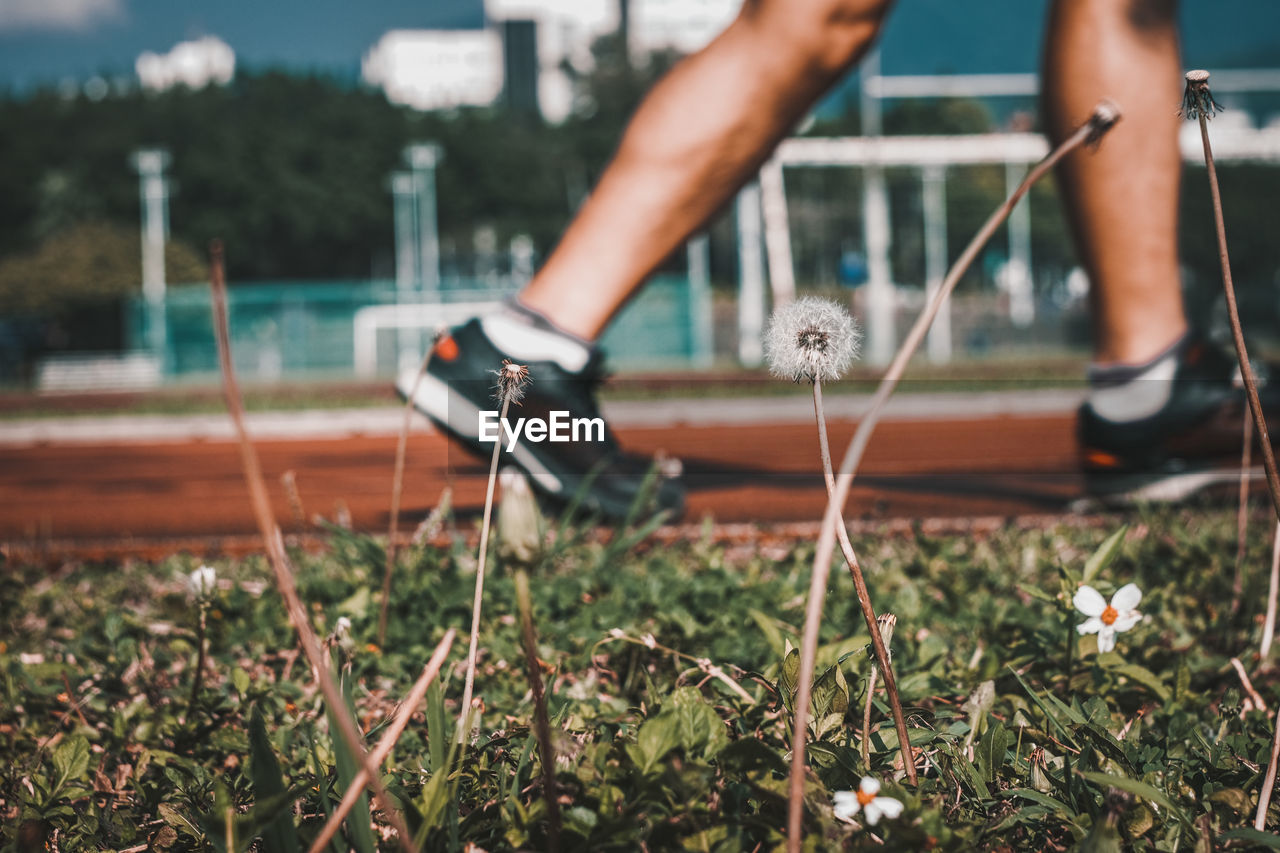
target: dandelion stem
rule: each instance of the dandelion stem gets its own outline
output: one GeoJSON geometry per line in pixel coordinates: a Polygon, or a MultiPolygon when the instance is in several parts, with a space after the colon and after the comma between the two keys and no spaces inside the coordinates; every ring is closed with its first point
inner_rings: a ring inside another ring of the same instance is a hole
{"type": "Polygon", "coordinates": [[[413,401],[430,362],[433,348],[429,346],[406,398],[397,445],[393,478],[387,546],[385,552],[385,567],[378,627],[378,646],[385,647],[390,595],[397,550],[397,534],[408,436],[413,409],[413,401]]]}
{"type": "MultiPolygon", "coordinates": [[[[463,741],[470,726],[472,696],[477,657],[479,627],[481,615],[483,590],[494,493],[502,441],[495,441],[488,478],[479,547],[469,644],[462,705],[462,713],[459,723],[459,741],[463,741]]],[[[509,396],[504,396],[498,423],[505,421],[511,400],[509,396]]]]}
{"type": "Polygon", "coordinates": [[[1254,827],[1259,831],[1264,830],[1271,800],[1276,776],[1278,760],[1280,760],[1280,716],[1278,716],[1268,765],[1259,797],[1258,808],[1255,816],[1254,827]]]}
{"type": "Polygon", "coordinates": [[[197,637],[198,648],[196,665],[190,695],[187,715],[188,719],[194,717],[199,694],[202,686],[204,671],[206,664],[206,643],[208,603],[202,595],[199,605],[197,637]]]}
{"type": "Polygon", "coordinates": [[[1273,641],[1276,621],[1277,605],[1277,593],[1280,588],[1280,523],[1278,523],[1273,541],[1273,546],[1269,585],[1269,590],[1260,651],[1260,655],[1265,664],[1273,641]]]}
{"type": "MultiPolygon", "coordinates": [[[[833,493],[829,498],[814,559],[814,574],[827,571],[834,554],[837,527],[855,474],[886,401],[893,392],[905,369],[907,363],[919,345],[942,304],[982,248],[1033,184],[1042,177],[1068,153],[1086,143],[1100,138],[1118,119],[1118,110],[1107,101],[1096,106],[1090,119],[1031,169],[1011,195],[990,217],[956,261],[907,336],[883,377],[866,414],[859,424],[843,459],[833,493]]],[[[799,853],[803,803],[793,786],[788,819],[788,853],[799,853]]]]}
{"type": "MultiPolygon", "coordinates": [[[[802,802],[805,765],[806,728],[812,681],[815,670],[819,628],[829,574],[829,561],[824,570],[813,572],[806,610],[805,626],[800,651],[800,664],[793,731],[790,795],[793,803],[802,802]]],[[[880,631],[863,573],[841,516],[836,531],[842,550],[850,569],[859,603],[867,625],[876,659],[884,675],[885,687],[895,722],[905,772],[913,785],[917,780],[908,735],[886,646],[880,631]]],[[[820,379],[813,380],[814,405],[824,477],[830,499],[835,485],[830,453],[820,379]]]]}
{"type": "Polygon", "coordinates": [[[1198,110],[1198,117],[1211,197],[1227,311],[1239,364],[1261,449],[1268,486],[1277,519],[1280,523],[1280,478],[1258,393],[1256,380],[1248,355],[1240,321],[1231,272],[1220,191],[1207,128],[1207,118],[1204,110],[1198,110]]]}
{"type": "Polygon", "coordinates": [[[1237,550],[1230,611],[1233,615],[1239,612],[1243,588],[1244,565],[1246,554],[1248,519],[1248,508],[1251,482],[1252,416],[1247,409],[1243,414],[1241,463],[1237,525],[1237,550]]]}
{"type": "Polygon", "coordinates": [[[256,449],[249,438],[244,423],[242,400],[231,357],[222,243],[215,240],[211,245],[211,273],[212,313],[225,399],[238,441],[244,473],[257,523],[265,545],[276,584],[286,605],[286,611],[319,684],[327,706],[331,707],[341,736],[361,766],[370,772],[370,781],[378,804],[396,831],[400,846],[409,853],[415,853],[417,847],[401,815],[395,808],[378,774],[373,772],[358,729],[347,709],[345,700],[330,671],[295,585],[293,569],[278,525],[275,521],[256,449]]]}

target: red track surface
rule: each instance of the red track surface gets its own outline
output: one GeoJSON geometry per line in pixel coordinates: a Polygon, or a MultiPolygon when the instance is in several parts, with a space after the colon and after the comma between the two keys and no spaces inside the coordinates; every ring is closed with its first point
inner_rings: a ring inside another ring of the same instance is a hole
{"type": "MultiPolygon", "coordinates": [[[[206,441],[188,443],[124,444],[66,444],[0,448],[0,540],[15,555],[52,547],[52,552],[119,555],[200,543],[214,549],[220,536],[225,546],[257,533],[234,442],[206,441]]],[[[1060,513],[1079,492],[1072,418],[1067,415],[884,422],[878,427],[847,507],[848,519],[877,519],[1002,516],[1060,513]]],[[[813,426],[785,425],[686,426],[619,430],[624,446],[639,452],[663,451],[683,460],[690,490],[686,520],[697,521],[709,515],[719,522],[782,522],[818,520],[825,504],[813,426]]],[[[396,437],[383,436],[320,440],[259,441],[257,446],[281,525],[299,527],[279,477],[293,470],[304,513],[332,518],[344,504],[356,529],[381,532],[387,529],[396,437]]],[[[415,433],[410,439],[400,527],[409,530],[431,510],[452,473],[455,508],[462,513],[480,510],[486,468],[452,447],[439,435],[415,433]]],[[[848,421],[832,423],[832,442],[838,459],[855,425],[848,421]]]]}

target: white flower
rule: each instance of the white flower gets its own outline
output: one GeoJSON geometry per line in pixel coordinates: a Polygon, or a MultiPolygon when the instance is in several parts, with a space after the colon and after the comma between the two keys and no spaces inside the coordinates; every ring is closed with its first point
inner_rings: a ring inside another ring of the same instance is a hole
{"type": "Polygon", "coordinates": [[[215,569],[207,565],[202,565],[191,573],[187,579],[188,586],[197,599],[211,598],[216,590],[217,582],[217,574],[215,569]]]}
{"type": "Polygon", "coordinates": [[[851,819],[860,809],[864,811],[866,823],[870,825],[876,825],[881,817],[896,818],[901,815],[904,808],[903,803],[897,799],[878,795],[881,786],[879,781],[871,777],[862,777],[858,791],[840,791],[833,795],[835,815],[840,818],[851,819]]]}
{"type": "Polygon", "coordinates": [[[336,620],[334,628],[334,635],[340,640],[349,638],[352,626],[351,620],[347,616],[342,616],[336,620]]]}
{"type": "Polygon", "coordinates": [[[861,334],[855,321],[844,308],[830,300],[813,297],[802,297],[777,310],[772,317],[765,335],[764,346],[766,358],[774,375],[797,382],[804,380],[829,381],[839,379],[858,355],[861,334]]]}
{"type": "Polygon", "coordinates": [[[1097,645],[1100,653],[1112,651],[1116,643],[1115,634],[1132,629],[1143,617],[1136,609],[1142,597],[1142,592],[1135,584],[1129,583],[1118,590],[1113,596],[1109,604],[1097,590],[1088,585],[1082,585],[1073,598],[1074,607],[1089,618],[1076,628],[1081,635],[1098,633],[1097,645]]]}

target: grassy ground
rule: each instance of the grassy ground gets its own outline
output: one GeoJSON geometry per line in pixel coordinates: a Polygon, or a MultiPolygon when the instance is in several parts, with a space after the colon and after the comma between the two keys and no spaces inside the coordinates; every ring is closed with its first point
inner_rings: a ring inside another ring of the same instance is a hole
{"type": "MultiPolygon", "coordinates": [[[[924,769],[918,789],[900,783],[894,729],[877,694],[866,765],[860,752],[868,641],[847,574],[835,574],[828,595],[812,717],[806,849],[1179,850],[1280,845],[1280,837],[1251,830],[1273,723],[1251,704],[1230,659],[1239,656],[1266,702],[1275,706],[1280,682],[1255,657],[1270,525],[1257,515],[1239,611],[1233,609],[1234,514],[1217,508],[1135,514],[1101,559],[1090,561],[1108,533],[1062,525],[979,537],[863,536],[855,540],[878,606],[900,618],[892,645],[900,687],[924,769]],[[1104,595],[1131,581],[1143,589],[1142,621],[1102,655],[1092,635],[1080,637],[1071,598],[1085,574],[1104,595]],[[869,827],[834,816],[832,793],[855,788],[866,774],[906,804],[902,817],[869,827]]],[[[784,842],[789,711],[812,544],[724,547],[697,541],[650,548],[642,530],[617,530],[611,541],[567,525],[535,556],[502,548],[486,592],[477,693],[486,708],[477,733],[459,753],[452,748],[466,639],[452,648],[444,690],[433,690],[394,750],[384,777],[424,850],[548,850],[548,829],[515,614],[512,568],[528,565],[555,735],[563,850],[769,850],[784,842]]],[[[0,849],[28,849],[228,849],[295,850],[314,836],[351,776],[344,748],[330,739],[325,710],[262,560],[217,563],[218,588],[206,606],[209,661],[202,689],[192,698],[200,610],[185,582],[198,560],[177,555],[159,564],[68,565],[53,574],[19,565],[4,565],[0,582],[0,849]]],[[[386,644],[375,644],[383,550],[374,539],[335,530],[327,553],[297,556],[299,588],[330,648],[372,742],[448,627],[468,627],[475,555],[463,546],[414,548],[401,556],[386,644]],[[352,622],[349,635],[332,635],[343,615],[352,622]]],[[[395,849],[368,822],[352,818],[332,850],[395,849]]]]}

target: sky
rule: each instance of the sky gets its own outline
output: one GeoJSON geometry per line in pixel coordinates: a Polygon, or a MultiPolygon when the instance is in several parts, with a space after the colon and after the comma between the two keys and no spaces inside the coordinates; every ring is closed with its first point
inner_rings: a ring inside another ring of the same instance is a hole
{"type": "MultiPolygon", "coordinates": [[[[355,78],[362,55],[390,28],[471,28],[483,25],[483,0],[0,0],[0,90],[22,91],[72,78],[82,81],[95,74],[132,76],[136,56],[145,51],[165,53],[179,42],[212,34],[234,48],[238,68],[284,67],[331,72],[355,78]]],[[[1018,72],[1035,70],[1047,0],[900,0],[883,37],[883,73],[1018,72]]],[[[1234,67],[1280,66],[1280,0],[1183,0],[1181,14],[1185,60],[1187,66],[1234,67]]]]}

